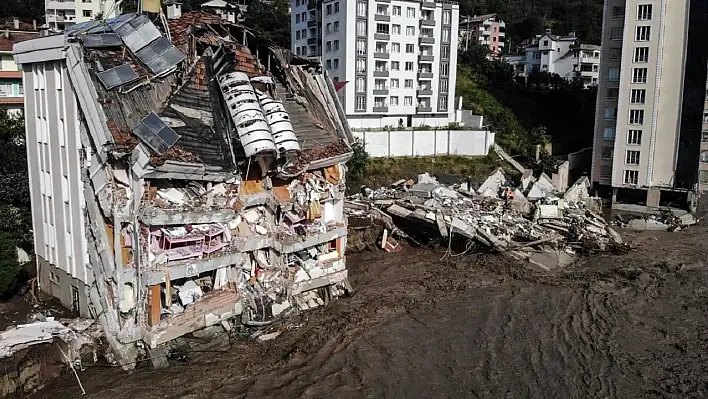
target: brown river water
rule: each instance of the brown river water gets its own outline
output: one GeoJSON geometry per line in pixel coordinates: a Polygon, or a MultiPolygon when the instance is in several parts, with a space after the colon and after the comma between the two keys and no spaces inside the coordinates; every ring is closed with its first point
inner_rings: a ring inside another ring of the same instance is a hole
{"type": "MultiPolygon", "coordinates": [[[[116,368],[90,367],[79,375],[90,398],[578,398],[708,398],[708,230],[698,227],[675,233],[641,233],[627,237],[637,249],[622,255],[594,255],[556,274],[536,271],[498,255],[469,255],[443,258],[443,250],[409,248],[398,254],[368,252],[348,255],[351,281],[357,291],[352,297],[339,300],[329,307],[306,313],[303,325],[267,342],[237,340],[225,351],[190,354],[189,361],[156,371],[146,365],[129,374],[116,368]]],[[[32,398],[75,398],[82,395],[74,377],[68,374],[52,382],[32,398]]]]}

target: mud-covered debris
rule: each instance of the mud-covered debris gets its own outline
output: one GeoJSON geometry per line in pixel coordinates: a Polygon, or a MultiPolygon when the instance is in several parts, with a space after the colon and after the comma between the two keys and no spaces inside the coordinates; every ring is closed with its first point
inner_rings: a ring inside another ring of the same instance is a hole
{"type": "MultiPolygon", "coordinates": [[[[574,259],[577,253],[615,250],[623,247],[621,236],[613,230],[599,213],[599,201],[591,196],[588,191],[589,183],[586,178],[581,179],[568,189],[564,196],[556,192],[543,175],[538,180],[523,182],[521,187],[512,187],[500,168],[492,174],[481,186],[474,190],[467,184],[447,186],[439,183],[427,174],[419,176],[419,182],[409,188],[403,185],[374,190],[366,188],[360,193],[349,197],[346,209],[349,216],[361,218],[366,215],[380,220],[384,214],[390,217],[389,225],[396,219],[410,221],[403,230],[410,236],[419,235],[421,224],[448,242],[456,235],[494,251],[505,253],[515,258],[543,265],[548,269],[565,266],[574,259]]],[[[386,234],[380,246],[388,251],[388,243],[386,234]]],[[[390,226],[393,232],[401,230],[396,227],[390,226]]]]}

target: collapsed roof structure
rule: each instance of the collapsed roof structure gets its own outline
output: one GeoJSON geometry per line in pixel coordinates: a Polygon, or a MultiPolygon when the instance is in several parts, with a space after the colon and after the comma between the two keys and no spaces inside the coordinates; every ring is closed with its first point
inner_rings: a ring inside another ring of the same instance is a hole
{"type": "Polygon", "coordinates": [[[344,254],[347,231],[343,208],[346,162],[351,156],[351,134],[331,82],[318,65],[258,37],[257,33],[208,13],[193,11],[169,22],[162,15],[126,14],[110,20],[81,23],[59,35],[16,44],[15,57],[24,67],[27,90],[27,135],[32,193],[33,218],[40,286],[66,305],[99,320],[117,361],[129,369],[139,355],[139,341],[153,351],[172,339],[209,325],[238,323],[264,325],[291,310],[315,307],[349,290],[344,254]]]}

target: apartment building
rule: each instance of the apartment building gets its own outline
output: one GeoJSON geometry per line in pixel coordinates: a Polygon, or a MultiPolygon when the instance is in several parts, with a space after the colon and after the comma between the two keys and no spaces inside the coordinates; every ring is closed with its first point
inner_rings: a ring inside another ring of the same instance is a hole
{"type": "Polygon", "coordinates": [[[75,24],[93,20],[99,17],[104,18],[112,18],[120,14],[120,1],[116,0],[45,0],[45,15],[47,26],[52,29],[57,30],[63,30],[75,24]]]}
{"type": "Polygon", "coordinates": [[[295,54],[320,60],[331,78],[341,86],[338,94],[350,125],[354,129],[382,128],[386,126],[405,127],[446,125],[454,119],[454,112],[459,14],[459,5],[449,1],[379,0],[344,1],[340,0],[293,0],[291,4],[292,50],[295,54]]]}
{"type": "Polygon", "coordinates": [[[549,28],[543,33],[535,36],[524,45],[522,54],[504,57],[506,61],[514,66],[516,74],[520,76],[525,76],[534,71],[546,72],[559,75],[564,78],[569,80],[577,78],[581,79],[586,87],[593,85],[597,85],[599,77],[601,46],[581,43],[573,31],[567,36],[554,35],[549,28]]]}
{"type": "Polygon", "coordinates": [[[708,33],[704,22],[708,17],[708,6],[705,2],[685,0],[606,0],[604,6],[601,72],[597,102],[592,170],[592,180],[600,185],[612,188],[614,204],[631,202],[653,206],[691,202],[694,190],[704,191],[708,186],[708,146],[708,122],[706,107],[706,79],[708,60],[708,33]]]}
{"type": "Polygon", "coordinates": [[[40,33],[37,29],[36,24],[23,23],[17,19],[11,19],[0,25],[0,59],[0,110],[5,110],[12,116],[17,116],[21,115],[24,108],[24,88],[22,76],[22,66],[17,64],[12,54],[13,45],[18,42],[34,38],[39,37],[40,33]]]}
{"type": "Polygon", "coordinates": [[[213,0],[202,3],[200,7],[204,10],[209,10],[214,12],[229,22],[234,23],[238,21],[242,21],[247,10],[248,4],[251,1],[241,0],[234,0],[230,2],[227,2],[223,0],[213,0]]]}
{"type": "Polygon", "coordinates": [[[210,325],[267,325],[288,313],[320,306],[350,290],[345,261],[347,230],[344,208],[346,161],[352,156],[352,134],[337,104],[335,89],[316,63],[289,64],[288,51],[258,38],[256,33],[213,14],[194,10],[164,24],[140,14],[125,14],[113,19],[78,24],[63,34],[21,42],[14,47],[17,62],[23,64],[30,190],[39,287],[85,317],[97,318],[117,361],[129,369],[143,347],[156,352],[172,339],[210,325]]]}
{"type": "Polygon", "coordinates": [[[466,52],[470,45],[481,45],[488,46],[491,54],[495,56],[501,54],[505,48],[506,36],[506,23],[496,14],[486,14],[488,15],[462,17],[460,21],[459,38],[459,49],[466,52]]]}

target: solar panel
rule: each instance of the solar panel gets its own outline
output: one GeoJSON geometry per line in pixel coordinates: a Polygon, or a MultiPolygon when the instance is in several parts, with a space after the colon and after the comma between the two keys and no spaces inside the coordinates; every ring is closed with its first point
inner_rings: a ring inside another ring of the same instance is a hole
{"type": "Polygon", "coordinates": [[[155,40],[151,43],[135,53],[138,58],[145,64],[147,65],[161,54],[172,46],[168,39],[163,36],[161,36],[155,40]]]}
{"type": "Polygon", "coordinates": [[[172,68],[184,60],[185,56],[177,49],[173,45],[158,57],[154,59],[150,62],[146,64],[149,69],[154,73],[158,75],[172,68]]]}
{"type": "Polygon", "coordinates": [[[155,40],[162,36],[160,32],[157,28],[146,16],[142,14],[121,24],[112,28],[114,32],[119,35],[128,48],[135,53],[148,45],[155,40]]]}
{"type": "Polygon", "coordinates": [[[168,149],[175,145],[180,137],[173,129],[168,126],[153,112],[151,112],[133,129],[133,133],[137,136],[154,151],[160,155],[164,155],[168,149]]]}
{"type": "Polygon", "coordinates": [[[117,26],[135,17],[135,13],[125,13],[127,14],[122,14],[116,17],[107,20],[106,22],[112,29],[117,26]]]}
{"type": "Polygon", "coordinates": [[[122,46],[122,42],[119,36],[115,34],[111,33],[103,33],[101,34],[87,34],[80,36],[80,38],[84,46],[88,48],[92,48],[113,47],[122,46]]]}
{"type": "Polygon", "coordinates": [[[84,33],[90,34],[109,33],[111,32],[111,30],[107,24],[103,23],[91,28],[84,33]]]}
{"type": "Polygon", "coordinates": [[[109,21],[109,25],[131,51],[155,74],[160,74],[169,70],[185,59],[185,56],[164,37],[153,23],[144,15],[132,15],[132,17],[121,21],[109,21]]]}
{"type": "Polygon", "coordinates": [[[108,91],[114,88],[134,81],[140,77],[137,74],[129,64],[124,64],[97,74],[96,75],[99,80],[108,91]]]}
{"type": "Polygon", "coordinates": [[[73,36],[79,33],[95,27],[101,24],[101,21],[97,21],[89,21],[73,25],[64,30],[65,36],[73,36]]]}

